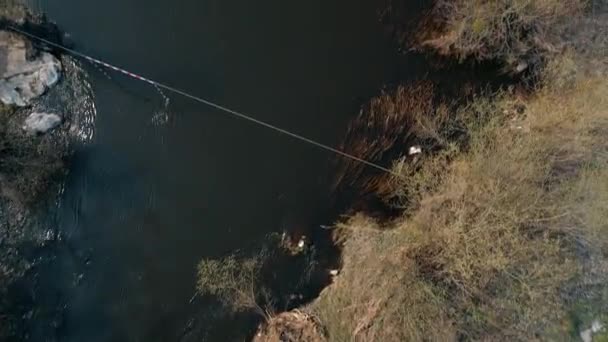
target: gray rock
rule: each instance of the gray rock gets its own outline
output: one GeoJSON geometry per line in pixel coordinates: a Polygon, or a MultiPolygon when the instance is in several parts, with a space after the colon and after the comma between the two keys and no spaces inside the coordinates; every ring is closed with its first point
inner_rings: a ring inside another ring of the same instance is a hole
{"type": "Polygon", "coordinates": [[[15,105],[23,107],[29,104],[31,100],[41,95],[50,87],[58,82],[62,70],[61,63],[52,55],[46,52],[40,52],[32,59],[27,58],[33,53],[28,42],[23,38],[15,34],[4,31],[0,31],[0,101],[7,105],[15,105]]]}
{"type": "Polygon", "coordinates": [[[50,113],[31,113],[26,119],[24,123],[23,129],[31,133],[36,133],[43,134],[57,127],[62,121],[62,119],[59,115],[50,113]]]}

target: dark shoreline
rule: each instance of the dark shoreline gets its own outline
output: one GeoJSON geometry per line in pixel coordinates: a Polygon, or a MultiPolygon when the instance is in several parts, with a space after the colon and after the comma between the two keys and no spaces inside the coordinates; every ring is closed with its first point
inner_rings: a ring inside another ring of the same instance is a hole
{"type": "MultiPolygon", "coordinates": [[[[33,335],[48,333],[29,331],[33,321],[45,321],[50,326],[60,327],[62,306],[60,297],[56,297],[56,303],[41,303],[40,293],[48,290],[47,285],[39,283],[39,273],[52,263],[62,250],[69,247],[63,244],[53,218],[78,140],[75,134],[81,129],[82,113],[73,110],[72,104],[64,101],[73,101],[75,96],[82,96],[82,89],[75,90],[82,77],[83,71],[70,61],[63,58],[58,50],[24,39],[33,45],[30,53],[35,56],[42,51],[48,52],[64,63],[61,78],[54,87],[25,107],[2,106],[2,136],[4,148],[1,155],[4,161],[0,170],[2,196],[0,200],[0,228],[7,235],[0,240],[1,253],[0,260],[3,270],[9,270],[0,281],[0,292],[2,299],[0,303],[1,320],[0,340],[13,341],[29,340],[33,335]],[[63,118],[61,125],[48,134],[30,136],[25,134],[19,123],[33,110],[47,107],[51,110],[61,110],[63,118]],[[21,188],[14,183],[25,184],[34,182],[34,177],[36,182],[21,188]]],[[[61,44],[63,35],[57,26],[44,17],[28,13],[17,22],[7,18],[0,18],[0,30],[11,32],[10,27],[16,27],[61,44]]],[[[46,300],[52,297],[44,296],[46,300]]]]}

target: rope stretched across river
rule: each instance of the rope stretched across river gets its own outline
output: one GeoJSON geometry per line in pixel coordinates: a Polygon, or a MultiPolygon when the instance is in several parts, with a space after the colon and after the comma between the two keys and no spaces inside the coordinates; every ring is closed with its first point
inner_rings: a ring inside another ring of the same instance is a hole
{"type": "Polygon", "coordinates": [[[401,176],[387,168],[370,161],[366,160],[298,134],[287,130],[240,112],[218,104],[165,84],[150,79],[98,59],[35,35],[9,25],[8,29],[26,36],[37,41],[42,42],[77,57],[82,58],[90,62],[104,67],[140,81],[147,83],[157,88],[161,88],[188,98],[237,117],[283,134],[325,150],[366,165],[398,177],[401,176]]]}

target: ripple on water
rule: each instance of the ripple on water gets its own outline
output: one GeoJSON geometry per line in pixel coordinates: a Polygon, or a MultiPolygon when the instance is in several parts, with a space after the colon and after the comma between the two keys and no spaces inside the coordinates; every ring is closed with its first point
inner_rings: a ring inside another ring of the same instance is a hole
{"type": "Polygon", "coordinates": [[[88,76],[83,67],[82,63],[68,56],[62,56],[61,60],[63,65],[64,74],[60,82],[49,92],[49,96],[43,96],[36,106],[36,110],[63,114],[64,120],[69,120],[70,126],[70,137],[81,143],[86,143],[92,141],[94,134],[95,122],[97,114],[97,109],[94,100],[93,90],[88,76]]]}

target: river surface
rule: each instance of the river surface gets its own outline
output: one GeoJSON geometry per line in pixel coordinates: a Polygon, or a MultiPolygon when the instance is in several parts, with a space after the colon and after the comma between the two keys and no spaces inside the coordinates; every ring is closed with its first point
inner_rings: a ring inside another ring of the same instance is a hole
{"type": "MultiPolygon", "coordinates": [[[[55,329],[58,341],[202,341],[242,340],[246,328],[208,319],[194,321],[193,317],[208,315],[204,303],[194,299],[196,265],[201,259],[218,257],[239,249],[246,249],[269,233],[280,231],[284,217],[299,211],[298,217],[312,216],[325,210],[331,158],[326,152],[167,92],[169,104],[157,90],[140,82],[86,65],[95,95],[97,113],[95,134],[91,142],[78,148],[54,222],[63,245],[67,246],[39,276],[45,290],[40,296],[57,296],[65,308],[63,320],[55,329]]],[[[143,75],[212,100],[330,145],[336,145],[363,101],[377,93],[383,85],[415,72],[417,63],[400,56],[376,17],[379,1],[365,0],[252,1],[248,0],[37,0],[37,6],[70,35],[75,48],[143,75]]],[[[32,331],[31,340],[48,341],[47,330],[32,331]]]]}

